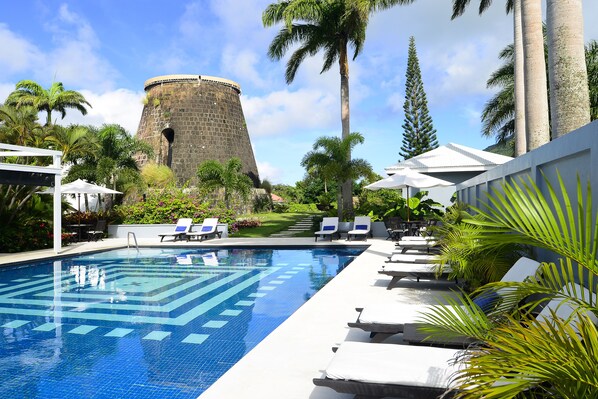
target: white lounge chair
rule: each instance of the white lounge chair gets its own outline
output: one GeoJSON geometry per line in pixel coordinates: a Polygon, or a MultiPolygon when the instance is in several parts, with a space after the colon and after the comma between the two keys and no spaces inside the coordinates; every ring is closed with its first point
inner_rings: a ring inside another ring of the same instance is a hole
{"type": "Polygon", "coordinates": [[[397,254],[391,254],[390,258],[384,262],[389,263],[435,263],[437,256],[433,254],[421,253],[407,253],[403,254],[399,253],[397,254]]]}
{"type": "MultiPolygon", "coordinates": [[[[313,379],[314,385],[332,388],[337,392],[353,394],[362,397],[392,397],[428,399],[441,397],[447,391],[455,388],[453,376],[464,366],[463,358],[469,352],[464,350],[427,346],[416,346],[378,343],[344,342],[340,346],[325,371],[324,377],[313,379]]],[[[560,319],[569,320],[575,317],[574,308],[560,297],[551,300],[538,315],[537,319],[550,324],[553,310],[560,319]]],[[[588,290],[574,283],[573,292],[580,294],[580,298],[588,298],[592,295],[588,290]]],[[[592,312],[585,312],[595,324],[598,320],[592,312]]]]}
{"type": "Polygon", "coordinates": [[[371,226],[371,221],[370,217],[364,216],[356,216],[354,222],[352,230],[348,231],[347,236],[347,240],[351,241],[351,237],[355,238],[359,236],[363,236],[367,241],[367,235],[370,234],[371,226]]]}
{"type": "Polygon", "coordinates": [[[197,239],[201,241],[205,238],[207,238],[212,235],[221,238],[222,233],[217,230],[218,218],[205,218],[199,230],[194,232],[192,231],[187,232],[185,235],[188,241],[192,239],[197,239]]]}
{"type": "Polygon", "coordinates": [[[338,217],[324,217],[322,222],[320,231],[315,232],[315,241],[317,241],[318,237],[324,238],[326,236],[330,236],[331,242],[335,233],[340,239],[340,234],[338,231],[338,227],[339,221],[338,217]]]}
{"type": "Polygon", "coordinates": [[[451,387],[451,378],[459,369],[463,363],[455,360],[464,351],[453,349],[377,343],[349,342],[343,342],[326,368],[323,378],[313,378],[314,385],[332,388],[337,392],[375,398],[393,397],[427,399],[437,398],[451,387]]]}
{"type": "Polygon", "coordinates": [[[193,223],[192,218],[182,218],[178,220],[173,232],[164,234],[160,234],[157,236],[161,237],[161,243],[165,237],[170,237],[170,236],[174,237],[174,241],[181,240],[190,229],[193,223]]]}
{"type": "Polygon", "coordinates": [[[392,278],[387,288],[389,290],[395,287],[400,280],[406,277],[415,277],[419,283],[420,278],[435,278],[439,275],[446,275],[450,273],[451,269],[449,265],[443,265],[432,263],[390,263],[385,265],[384,265],[382,269],[377,272],[380,274],[391,276],[392,278]]]}
{"type": "MultiPolygon", "coordinates": [[[[391,335],[403,332],[404,325],[410,323],[416,323],[423,312],[430,308],[430,305],[410,304],[398,304],[380,303],[369,305],[366,307],[358,309],[360,313],[356,321],[347,324],[351,327],[355,327],[371,333],[372,338],[379,333],[391,335]]],[[[527,278],[535,274],[540,266],[539,262],[522,256],[503,277],[500,281],[522,282],[527,278]]],[[[432,306],[443,306],[441,305],[431,305],[432,306]]]]}

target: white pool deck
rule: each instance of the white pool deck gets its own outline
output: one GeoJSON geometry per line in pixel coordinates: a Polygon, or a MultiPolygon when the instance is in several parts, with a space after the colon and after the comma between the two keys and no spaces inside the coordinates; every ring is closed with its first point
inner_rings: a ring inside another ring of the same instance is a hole
{"type": "MultiPolygon", "coordinates": [[[[377,273],[394,246],[393,242],[381,239],[370,239],[366,241],[333,241],[332,245],[369,245],[368,249],[316,294],[201,395],[198,399],[225,399],[232,398],[255,399],[341,399],[354,397],[352,395],[340,394],[328,388],[313,386],[312,378],[322,376],[322,372],[334,355],[331,348],[347,340],[369,342],[369,333],[348,327],[346,322],[355,321],[357,316],[356,307],[363,307],[373,303],[436,303],[455,286],[452,282],[403,279],[398,287],[391,290],[385,289],[391,278],[377,273]]],[[[243,245],[294,246],[331,245],[330,242],[314,242],[313,238],[217,239],[200,242],[161,242],[157,239],[139,239],[139,246],[202,246],[206,247],[243,245]]],[[[67,255],[126,246],[126,239],[106,239],[102,241],[78,243],[64,248],[60,255],[67,255]]],[[[54,256],[52,249],[16,254],[0,254],[0,264],[48,258],[54,256]]],[[[400,342],[400,336],[389,338],[390,342],[400,342]]],[[[396,359],[401,362],[410,359],[396,359]]]]}

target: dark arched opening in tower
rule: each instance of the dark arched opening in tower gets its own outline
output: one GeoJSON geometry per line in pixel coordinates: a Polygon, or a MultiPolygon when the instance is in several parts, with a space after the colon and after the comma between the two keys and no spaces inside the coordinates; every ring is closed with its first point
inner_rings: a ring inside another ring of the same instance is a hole
{"type": "Polygon", "coordinates": [[[167,155],[166,164],[170,169],[172,166],[173,151],[174,135],[174,130],[170,128],[165,129],[161,132],[166,139],[168,143],[168,148],[167,155]]]}

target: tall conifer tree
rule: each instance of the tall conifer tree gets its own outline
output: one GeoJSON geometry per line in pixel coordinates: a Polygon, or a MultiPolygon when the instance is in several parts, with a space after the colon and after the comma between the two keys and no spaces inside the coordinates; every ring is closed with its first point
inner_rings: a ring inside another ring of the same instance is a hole
{"type": "Polygon", "coordinates": [[[435,130],[429,112],[416,50],[414,37],[411,36],[408,53],[408,61],[406,75],[406,90],[404,106],[403,106],[405,117],[402,127],[404,131],[400,155],[405,159],[408,159],[434,149],[438,147],[438,143],[435,130]]]}

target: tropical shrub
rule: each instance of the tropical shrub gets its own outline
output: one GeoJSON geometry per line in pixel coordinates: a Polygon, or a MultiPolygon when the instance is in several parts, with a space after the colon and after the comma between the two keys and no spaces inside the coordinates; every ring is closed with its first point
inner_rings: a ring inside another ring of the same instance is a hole
{"type": "MultiPolygon", "coordinates": [[[[9,253],[42,249],[51,248],[53,244],[53,230],[51,226],[47,221],[30,219],[18,224],[0,224],[0,252],[9,253]]],[[[67,240],[66,234],[63,238],[67,240]]]]}
{"type": "MultiPolygon", "coordinates": [[[[465,366],[455,376],[457,398],[508,398],[523,397],[546,398],[583,398],[598,397],[598,382],[595,359],[598,355],[598,333],[594,315],[598,314],[596,299],[596,284],[598,277],[598,220],[592,209],[591,186],[587,185],[585,192],[578,178],[576,200],[572,201],[560,176],[557,190],[547,179],[543,182],[549,194],[545,195],[531,179],[504,184],[501,191],[493,191],[482,209],[475,209],[476,217],[462,220],[478,228],[476,237],[483,246],[524,243],[548,250],[559,257],[558,264],[546,263],[542,265],[540,276],[521,283],[506,282],[492,283],[480,288],[479,293],[501,292],[500,317],[479,312],[462,312],[457,317],[453,307],[438,307],[422,320],[429,323],[425,330],[432,335],[464,334],[476,339],[480,342],[463,361],[465,366]],[[564,319],[553,311],[550,316],[550,321],[534,319],[530,311],[549,297],[558,297],[574,310],[572,317],[564,319]],[[578,283],[590,292],[583,294],[572,283],[578,283]]],[[[456,304],[472,305],[466,297],[452,301],[456,304]]]]}
{"type": "Polygon", "coordinates": [[[115,212],[118,213],[121,223],[128,224],[175,224],[179,218],[192,218],[195,223],[200,223],[206,218],[215,217],[219,218],[219,222],[231,224],[235,221],[236,216],[233,210],[228,209],[223,206],[213,206],[202,200],[204,199],[196,194],[188,194],[180,190],[169,190],[150,192],[146,197],[144,201],[140,201],[129,205],[123,205],[115,208],[115,212]]]}

